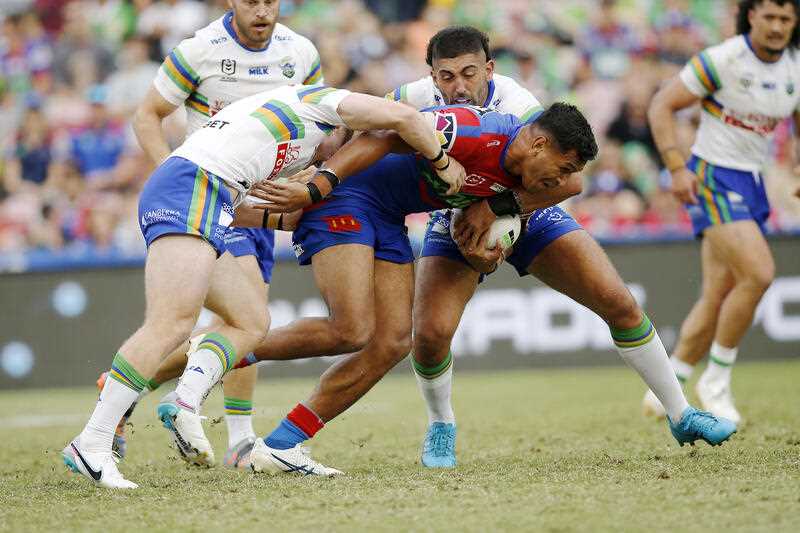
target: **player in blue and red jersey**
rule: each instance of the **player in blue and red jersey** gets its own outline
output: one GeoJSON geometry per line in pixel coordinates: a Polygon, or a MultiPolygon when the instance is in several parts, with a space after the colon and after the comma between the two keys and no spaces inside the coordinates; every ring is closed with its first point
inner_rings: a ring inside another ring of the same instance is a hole
{"type": "MultiPolygon", "coordinates": [[[[308,401],[297,405],[272,433],[256,444],[251,455],[253,470],[309,473],[310,459],[300,445],[361,397],[409,352],[411,339],[411,307],[413,298],[412,253],[403,222],[406,214],[450,207],[465,207],[485,197],[497,213],[541,208],[559,202],[557,191],[596,154],[597,148],[590,128],[576,107],[556,103],[532,122],[523,124],[514,116],[466,106],[451,106],[432,109],[430,117],[446,152],[463,164],[468,177],[458,194],[446,196],[446,185],[434,175],[430,166],[439,164],[411,155],[389,155],[336,188],[326,200],[307,208],[293,236],[294,246],[301,264],[312,264],[317,283],[330,310],[330,317],[303,319],[272,331],[249,362],[259,359],[281,359],[352,353],[329,368],[308,401]],[[298,449],[287,462],[286,449],[298,449]],[[528,202],[523,206],[515,205],[522,196],[528,202]]],[[[670,384],[683,396],[664,356],[664,364],[645,373],[640,367],[649,363],[636,341],[657,336],[650,322],[631,340],[636,355],[632,364],[649,383],[653,375],[675,382],[670,384]]],[[[268,184],[266,199],[289,208],[311,203],[291,191],[305,192],[300,184],[268,184]]],[[[700,431],[711,443],[726,439],[736,427],[701,415],[692,424],[706,426],[700,431]]],[[[327,163],[334,173],[348,167],[335,156],[327,163]]],[[[363,150],[350,153],[369,153],[368,139],[363,150]]]]}

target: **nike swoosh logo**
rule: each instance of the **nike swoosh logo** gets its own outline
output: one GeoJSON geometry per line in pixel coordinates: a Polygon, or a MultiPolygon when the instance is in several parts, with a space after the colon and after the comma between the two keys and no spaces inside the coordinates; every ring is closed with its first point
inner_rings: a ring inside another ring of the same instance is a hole
{"type": "Polygon", "coordinates": [[[279,461],[289,468],[288,473],[301,472],[305,475],[310,475],[314,474],[314,468],[309,466],[296,465],[292,464],[285,460],[279,457],[274,454],[271,454],[273,458],[279,461]]]}
{"type": "Polygon", "coordinates": [[[74,444],[71,444],[72,448],[75,452],[85,468],[91,476],[95,481],[100,481],[102,474],[102,470],[96,471],[90,467],[88,463],[81,454],[74,444]]]}

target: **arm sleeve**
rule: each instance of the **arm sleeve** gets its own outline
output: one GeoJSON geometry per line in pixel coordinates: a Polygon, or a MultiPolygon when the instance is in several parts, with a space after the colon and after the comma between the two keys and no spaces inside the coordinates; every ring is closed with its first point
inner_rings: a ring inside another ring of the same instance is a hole
{"type": "Polygon", "coordinates": [[[432,80],[428,77],[397,87],[394,91],[390,92],[385,95],[387,99],[408,104],[418,110],[437,105],[434,96],[432,80]]]}
{"type": "Polygon", "coordinates": [[[312,42],[306,39],[304,46],[302,48],[302,52],[304,61],[307,66],[306,74],[302,83],[306,85],[324,84],[324,78],[320,60],[320,54],[312,42]]]}
{"type": "Polygon", "coordinates": [[[196,37],[182,41],[165,59],[159,69],[154,82],[154,86],[163,98],[174,105],[181,105],[197,87],[201,81],[197,71],[201,58],[198,39],[196,37]]]}
{"type": "Polygon", "coordinates": [[[305,105],[304,107],[307,118],[313,121],[331,126],[344,126],[345,124],[338,112],[339,105],[344,98],[351,94],[350,91],[328,87],[316,87],[299,91],[298,96],[305,105]]]}
{"type": "Polygon", "coordinates": [[[695,95],[702,98],[717,91],[722,88],[722,82],[716,66],[723,63],[726,49],[724,44],[708,48],[696,55],[684,66],[679,75],[681,80],[690,92],[695,95]]]}

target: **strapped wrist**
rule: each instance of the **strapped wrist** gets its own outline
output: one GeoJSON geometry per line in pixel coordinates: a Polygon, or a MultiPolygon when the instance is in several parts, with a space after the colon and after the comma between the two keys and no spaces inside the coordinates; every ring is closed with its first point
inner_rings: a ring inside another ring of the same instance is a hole
{"type": "Polygon", "coordinates": [[[436,157],[432,159],[427,159],[434,165],[445,156],[445,152],[444,151],[440,146],[440,150],[436,157]]]}
{"type": "Polygon", "coordinates": [[[322,200],[323,196],[317,185],[312,182],[306,184],[311,200],[312,204],[316,203],[322,200]]]}

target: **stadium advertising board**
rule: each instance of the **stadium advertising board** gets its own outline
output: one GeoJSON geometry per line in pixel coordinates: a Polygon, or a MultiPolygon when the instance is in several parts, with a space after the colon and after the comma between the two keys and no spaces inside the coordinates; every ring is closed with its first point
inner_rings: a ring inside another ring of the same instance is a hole
{"type": "MultiPolygon", "coordinates": [[[[0,326],[0,388],[69,386],[91,384],[100,371],[107,368],[119,344],[137,328],[143,315],[143,271],[138,268],[54,273],[0,275],[0,291],[5,311],[0,326]]],[[[520,278],[506,265],[484,282],[467,308],[453,345],[459,369],[485,369],[550,365],[580,365],[621,364],[604,323],[591,312],[529,277],[520,278]]],[[[668,348],[674,344],[680,324],[695,299],[700,285],[699,255],[696,243],[678,243],[607,247],[609,254],[636,298],[643,303],[668,348]]],[[[778,268],[776,279],[762,301],[754,325],[742,344],[740,359],[800,357],[800,239],[780,238],[771,240],[778,268]]],[[[271,292],[273,326],[280,326],[300,316],[325,315],[327,311],[313,284],[310,268],[299,268],[290,261],[276,265],[271,292]]],[[[262,369],[261,375],[318,375],[331,359],[268,364],[262,369]]],[[[410,371],[402,362],[400,371],[410,371]]]]}

